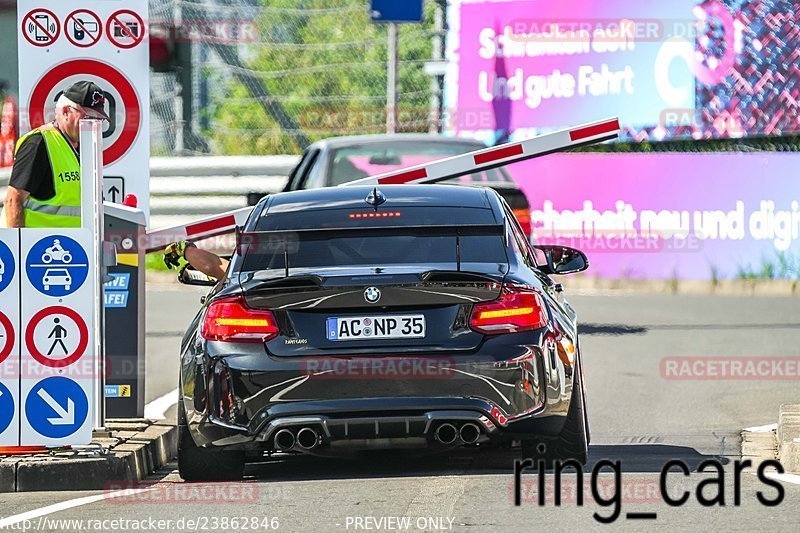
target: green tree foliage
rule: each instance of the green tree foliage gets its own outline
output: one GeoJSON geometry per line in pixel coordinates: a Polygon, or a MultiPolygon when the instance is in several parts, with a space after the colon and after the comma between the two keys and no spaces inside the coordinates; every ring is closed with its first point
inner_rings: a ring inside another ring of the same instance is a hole
{"type": "MultiPolygon", "coordinates": [[[[369,17],[369,3],[363,0],[263,0],[255,23],[259,42],[238,46],[237,50],[249,77],[243,82],[232,77],[236,69],[228,66],[222,75],[211,73],[225,89],[219,93],[224,97],[210,110],[211,126],[207,134],[214,144],[214,152],[222,154],[252,154],[297,153],[303,149],[265,110],[261,102],[253,96],[255,84],[261,83],[273,100],[283,108],[294,123],[311,141],[330,136],[384,132],[385,128],[387,31],[386,26],[373,24],[369,17]]],[[[423,71],[424,62],[430,59],[433,33],[433,2],[428,1],[424,23],[399,25],[399,40],[398,111],[401,116],[399,131],[427,131],[431,80],[423,71]]]]}

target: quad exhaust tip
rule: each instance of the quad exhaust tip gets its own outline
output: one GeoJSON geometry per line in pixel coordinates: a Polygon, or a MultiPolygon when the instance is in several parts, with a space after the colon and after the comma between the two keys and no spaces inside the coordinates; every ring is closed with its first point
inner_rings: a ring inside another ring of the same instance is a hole
{"type": "Polygon", "coordinates": [[[274,438],[275,448],[280,451],[287,451],[294,447],[295,443],[295,436],[290,430],[286,429],[281,429],[276,433],[274,438]]]}
{"type": "Polygon", "coordinates": [[[300,447],[306,450],[310,450],[316,447],[319,441],[319,433],[315,430],[311,428],[305,427],[300,430],[297,435],[297,442],[300,447]]]}
{"type": "Polygon", "coordinates": [[[468,422],[458,427],[450,423],[444,423],[438,426],[435,432],[435,437],[441,444],[449,445],[455,443],[458,439],[465,444],[474,444],[480,439],[481,433],[481,429],[476,423],[468,422]]]}
{"type": "Polygon", "coordinates": [[[457,428],[453,425],[449,423],[442,424],[436,429],[435,436],[437,440],[446,445],[451,444],[455,442],[459,435],[457,428]]]}
{"type": "Polygon", "coordinates": [[[476,443],[480,439],[481,431],[477,424],[471,423],[466,423],[460,428],[459,435],[462,441],[467,444],[472,444],[476,443]]]}

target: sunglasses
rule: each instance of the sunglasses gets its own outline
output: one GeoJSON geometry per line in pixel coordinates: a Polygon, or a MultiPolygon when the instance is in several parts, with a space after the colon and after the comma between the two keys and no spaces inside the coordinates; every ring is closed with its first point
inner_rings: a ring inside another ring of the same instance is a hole
{"type": "Polygon", "coordinates": [[[80,118],[81,120],[88,119],[96,119],[101,120],[97,117],[89,115],[86,111],[85,111],[75,106],[67,106],[71,109],[75,111],[80,114],[80,118]]]}

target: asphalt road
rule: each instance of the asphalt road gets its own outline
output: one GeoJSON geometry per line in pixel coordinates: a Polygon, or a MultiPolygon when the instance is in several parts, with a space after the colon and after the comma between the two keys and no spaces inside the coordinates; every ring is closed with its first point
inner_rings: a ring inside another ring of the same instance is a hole
{"type": "MultiPolygon", "coordinates": [[[[160,524],[149,522],[150,529],[211,530],[234,529],[296,531],[353,531],[384,530],[470,531],[606,529],[593,515],[611,516],[616,506],[597,503],[616,494],[608,468],[597,478],[598,496],[591,498],[591,472],[603,458],[622,463],[620,516],[612,526],[636,530],[751,530],[796,531],[800,505],[800,478],[784,482],[785,494],[781,504],[770,508],[759,503],[757,491],[772,501],[778,492],[747,471],[741,475],[740,502],[736,506],[734,464],[739,458],[741,428],[775,422],[780,403],[800,401],[798,381],[761,375],[759,379],[685,379],[680,357],[759,358],[800,357],[800,298],[787,298],[627,295],[574,295],[569,298],[580,314],[592,443],[585,475],[585,506],[574,503],[578,484],[573,473],[564,477],[562,506],[556,507],[552,500],[552,474],[546,479],[547,504],[536,505],[536,474],[523,474],[522,506],[514,507],[513,452],[488,450],[422,458],[391,453],[338,461],[303,458],[251,466],[247,483],[231,485],[184,484],[173,470],[161,471],[143,491],[122,498],[96,492],[0,495],[4,517],[64,502],[55,512],[46,515],[45,529],[81,530],[78,524],[58,523],[54,520],[83,519],[84,532],[93,520],[173,520],[160,524]],[[685,477],[676,472],[668,477],[668,490],[674,497],[689,489],[689,502],[673,508],[659,499],[659,473],[669,459],[683,460],[693,472],[685,477]],[[696,491],[710,498],[721,489],[709,483],[717,474],[695,472],[704,459],[721,463],[725,505],[700,506],[696,491]],[[639,512],[656,513],[656,519],[636,519],[625,515],[639,512]],[[99,500],[76,506],[75,498],[95,497],[99,500]],[[236,516],[238,524],[223,521],[236,516]]],[[[195,311],[201,291],[181,287],[151,286],[148,295],[148,403],[176,387],[179,335],[195,311]]],[[[132,530],[133,523],[103,523],[104,529],[132,530]]]]}

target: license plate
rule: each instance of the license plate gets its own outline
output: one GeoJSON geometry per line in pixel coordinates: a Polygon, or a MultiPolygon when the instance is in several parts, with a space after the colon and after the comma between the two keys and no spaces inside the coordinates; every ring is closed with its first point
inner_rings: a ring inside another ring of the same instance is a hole
{"type": "Polygon", "coordinates": [[[355,340],[391,339],[423,338],[425,334],[425,315],[403,315],[401,316],[336,317],[327,318],[327,338],[332,341],[355,340]]]}

